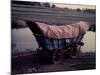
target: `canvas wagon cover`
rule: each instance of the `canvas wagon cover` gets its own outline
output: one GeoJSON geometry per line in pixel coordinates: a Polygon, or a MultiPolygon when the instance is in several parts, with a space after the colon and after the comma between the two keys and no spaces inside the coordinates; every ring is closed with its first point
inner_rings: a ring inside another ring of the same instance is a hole
{"type": "Polygon", "coordinates": [[[42,32],[44,36],[51,38],[55,38],[59,39],[66,38],[73,38],[78,36],[78,35],[86,33],[86,32],[89,28],[89,26],[88,22],[82,21],[81,21],[68,25],[63,25],[59,26],[55,25],[49,25],[44,23],[38,22],[36,22],[36,23],[42,32]]]}

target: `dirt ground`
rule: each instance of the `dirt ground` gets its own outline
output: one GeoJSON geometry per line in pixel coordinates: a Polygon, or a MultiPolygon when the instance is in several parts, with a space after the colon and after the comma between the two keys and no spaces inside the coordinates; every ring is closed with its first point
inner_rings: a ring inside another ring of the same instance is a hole
{"type": "Polygon", "coordinates": [[[37,62],[37,58],[32,56],[32,55],[25,56],[18,58],[14,59],[16,58],[12,59],[12,74],[15,74],[13,75],[17,74],[21,74],[34,73],[38,73],[51,72],[64,71],[68,71],[83,70],[87,70],[94,69],[96,68],[96,64],[94,63],[96,63],[95,59],[96,61],[95,57],[95,53],[84,53],[80,54],[80,56],[72,58],[65,58],[59,63],[55,64],[51,63],[48,61],[47,60],[49,59],[45,59],[41,61],[37,62]]]}

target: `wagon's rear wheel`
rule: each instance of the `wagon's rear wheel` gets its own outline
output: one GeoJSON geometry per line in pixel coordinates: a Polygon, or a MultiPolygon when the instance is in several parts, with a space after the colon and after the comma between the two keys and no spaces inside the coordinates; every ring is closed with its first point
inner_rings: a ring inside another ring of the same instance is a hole
{"type": "Polygon", "coordinates": [[[54,50],[52,58],[53,63],[57,64],[58,63],[62,61],[60,60],[62,60],[64,55],[63,54],[63,50],[59,49],[55,49],[57,50],[54,50]]]}

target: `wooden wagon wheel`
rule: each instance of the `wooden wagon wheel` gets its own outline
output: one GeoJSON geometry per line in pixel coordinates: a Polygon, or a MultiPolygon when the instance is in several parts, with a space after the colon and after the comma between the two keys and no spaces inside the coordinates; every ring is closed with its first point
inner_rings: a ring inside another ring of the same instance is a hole
{"type": "Polygon", "coordinates": [[[61,49],[57,49],[55,50],[54,50],[52,58],[53,63],[57,64],[58,63],[62,60],[64,55],[63,54],[63,50],[61,49]]]}
{"type": "Polygon", "coordinates": [[[81,46],[84,46],[84,43],[83,42],[79,42],[76,46],[77,51],[76,52],[76,56],[79,56],[81,53],[81,46]]]}
{"type": "Polygon", "coordinates": [[[72,48],[72,52],[71,56],[72,58],[75,57],[79,56],[81,52],[80,50],[82,45],[78,44],[76,44],[76,46],[72,48]]]}

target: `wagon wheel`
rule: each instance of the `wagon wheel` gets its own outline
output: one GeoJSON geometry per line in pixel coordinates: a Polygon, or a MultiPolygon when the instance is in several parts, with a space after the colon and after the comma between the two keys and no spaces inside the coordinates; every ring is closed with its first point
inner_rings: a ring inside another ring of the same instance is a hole
{"type": "Polygon", "coordinates": [[[63,54],[63,50],[59,49],[55,49],[57,50],[54,50],[52,59],[53,63],[57,64],[58,63],[62,61],[60,60],[62,60],[64,55],[63,54]]]}
{"type": "Polygon", "coordinates": [[[76,52],[76,56],[79,56],[81,53],[81,46],[84,46],[84,42],[79,42],[76,46],[76,50],[77,48],[76,52]]]}
{"type": "Polygon", "coordinates": [[[71,57],[73,58],[79,56],[81,52],[80,49],[81,49],[81,45],[77,44],[73,49],[72,47],[72,52],[71,57]]]}
{"type": "Polygon", "coordinates": [[[80,49],[81,49],[81,45],[78,45],[77,48],[76,56],[79,56],[81,52],[80,49]]]}

